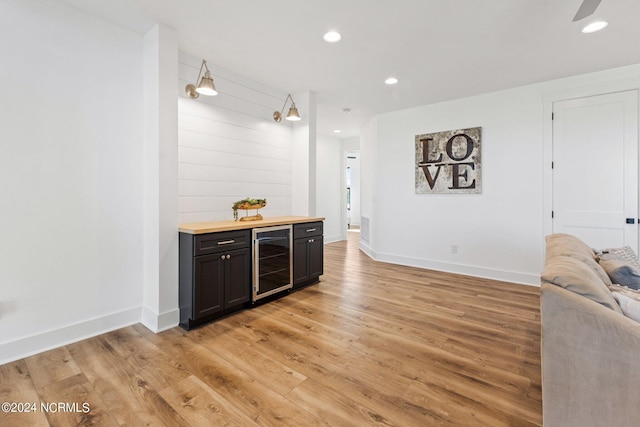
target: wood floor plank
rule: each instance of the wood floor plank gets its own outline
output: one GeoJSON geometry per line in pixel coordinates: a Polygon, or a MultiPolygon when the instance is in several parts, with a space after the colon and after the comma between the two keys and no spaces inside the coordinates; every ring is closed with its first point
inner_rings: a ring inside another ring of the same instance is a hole
{"type": "Polygon", "coordinates": [[[4,365],[0,365],[0,402],[16,403],[16,408],[9,408],[9,411],[0,411],[0,426],[12,427],[35,426],[49,426],[45,413],[39,410],[27,412],[18,412],[17,403],[32,403],[38,405],[40,404],[39,397],[34,385],[25,360],[21,359],[4,365]]]}
{"type": "Polygon", "coordinates": [[[38,391],[41,401],[46,409],[42,408],[51,426],[94,426],[117,427],[119,424],[110,410],[106,406],[99,395],[94,389],[84,374],[77,375],[49,384],[38,391]]]}
{"type": "Polygon", "coordinates": [[[100,336],[91,339],[72,344],[68,346],[72,355],[89,379],[107,407],[121,425],[168,425],[185,426],[189,425],[159,395],[159,390],[153,389],[128,360],[123,358],[109,345],[104,336],[100,336]]]}
{"type": "Polygon", "coordinates": [[[324,360],[324,362],[340,365],[342,356],[349,350],[343,346],[337,343],[329,337],[325,340],[314,334],[308,334],[306,330],[299,330],[293,327],[281,319],[273,318],[263,315],[259,312],[251,311],[246,314],[251,317],[251,325],[255,328],[260,329],[265,336],[258,342],[264,345],[268,341],[280,346],[284,350],[288,348],[294,349],[298,349],[304,353],[312,354],[318,356],[324,360]]]}
{"type": "Polygon", "coordinates": [[[356,401],[348,397],[320,385],[309,379],[288,394],[288,398],[297,403],[303,408],[312,413],[328,425],[335,426],[389,426],[393,424],[382,415],[373,409],[362,405],[356,401]]]}
{"type": "Polygon", "coordinates": [[[0,399],[7,401],[51,401],[89,403],[89,414],[76,412],[19,414],[0,413],[0,426],[50,426],[54,425],[183,426],[223,425],[234,426],[515,426],[542,426],[540,354],[540,288],[373,261],[358,249],[357,233],[349,233],[349,241],[325,245],[324,273],[320,283],[306,287],[283,298],[233,314],[188,332],[176,327],[157,334],[138,324],[18,361],[0,366],[0,399]]]}
{"type": "Polygon", "coordinates": [[[26,359],[26,363],[33,382],[36,388],[41,388],[51,383],[59,381],[73,376],[82,372],[81,371],[65,346],[41,353],[26,359]]]}
{"type": "Polygon", "coordinates": [[[142,334],[134,328],[124,328],[104,335],[104,339],[119,356],[127,359],[132,366],[141,377],[153,388],[157,390],[161,390],[186,378],[191,374],[172,360],[167,358],[160,348],[153,344],[142,334]]]}
{"type": "Polygon", "coordinates": [[[313,422],[313,416],[270,388],[264,385],[246,373],[186,335],[176,330],[170,330],[161,334],[166,344],[163,350],[215,391],[223,395],[227,400],[251,419],[260,420],[260,425],[288,425],[297,426],[313,422]]]}
{"type": "MultiPolygon", "coordinates": [[[[264,337],[257,342],[249,344],[250,347],[275,360],[294,369],[307,377],[313,377],[326,375],[330,375],[339,370],[343,363],[343,351],[339,348],[321,350],[307,345],[303,342],[296,341],[286,334],[270,334],[263,332],[264,337]]],[[[254,328],[259,328],[264,327],[260,324],[256,324],[256,319],[251,319],[254,328]]]]}
{"type": "Polygon", "coordinates": [[[268,386],[278,393],[284,396],[295,387],[306,379],[304,375],[287,365],[270,357],[265,355],[254,347],[247,346],[243,346],[241,342],[229,336],[219,339],[217,337],[209,338],[205,336],[198,340],[201,344],[227,361],[257,380],[268,386]]]}
{"type": "Polygon", "coordinates": [[[457,393],[457,389],[423,381],[414,383],[407,391],[406,396],[408,400],[420,407],[432,408],[451,424],[456,426],[493,427],[532,426],[528,422],[498,412],[492,407],[475,401],[462,394],[457,393]]]}
{"type": "Polygon", "coordinates": [[[230,404],[227,400],[204,383],[195,376],[192,375],[161,391],[163,397],[192,427],[227,426],[249,427],[259,425],[230,404]]]}

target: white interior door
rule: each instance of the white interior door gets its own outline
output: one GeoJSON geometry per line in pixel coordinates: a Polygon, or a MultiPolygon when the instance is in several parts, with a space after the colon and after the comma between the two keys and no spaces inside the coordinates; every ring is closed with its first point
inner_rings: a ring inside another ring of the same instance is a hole
{"type": "Polygon", "coordinates": [[[553,233],[563,232],[575,235],[594,248],[617,247],[629,245],[638,253],[638,92],[635,90],[554,102],[553,107],[553,233]]]}

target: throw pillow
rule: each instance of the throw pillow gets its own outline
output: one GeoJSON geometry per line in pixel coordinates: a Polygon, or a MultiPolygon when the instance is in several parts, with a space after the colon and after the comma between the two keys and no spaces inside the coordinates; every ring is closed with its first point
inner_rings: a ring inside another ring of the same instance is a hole
{"type": "Polygon", "coordinates": [[[640,270],[633,265],[624,260],[621,259],[611,253],[602,253],[599,262],[609,276],[612,282],[618,284],[634,289],[640,289],[640,270]]]}
{"type": "Polygon", "coordinates": [[[636,300],[627,293],[616,292],[612,292],[613,296],[618,303],[624,315],[636,321],[636,322],[640,322],[640,294],[636,294],[636,300]]]}
{"type": "Polygon", "coordinates": [[[635,299],[640,299],[640,290],[637,290],[629,288],[629,287],[617,284],[610,284],[612,285],[608,285],[608,289],[612,292],[617,292],[625,294],[635,299]]]}
{"type": "Polygon", "coordinates": [[[630,246],[625,246],[618,248],[610,248],[598,250],[595,251],[597,256],[600,257],[604,254],[612,254],[623,260],[627,261],[628,263],[633,265],[640,270],[640,262],[636,254],[630,246]]]}

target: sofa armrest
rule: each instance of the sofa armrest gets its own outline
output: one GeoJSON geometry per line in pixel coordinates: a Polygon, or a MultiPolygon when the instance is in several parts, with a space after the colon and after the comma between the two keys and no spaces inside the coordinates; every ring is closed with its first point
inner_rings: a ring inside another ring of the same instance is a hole
{"type": "Polygon", "coordinates": [[[640,381],[640,324],[589,299],[554,285],[543,282],[541,293],[543,420],[545,427],[627,426],[640,425],[640,402],[638,392],[640,381]]]}

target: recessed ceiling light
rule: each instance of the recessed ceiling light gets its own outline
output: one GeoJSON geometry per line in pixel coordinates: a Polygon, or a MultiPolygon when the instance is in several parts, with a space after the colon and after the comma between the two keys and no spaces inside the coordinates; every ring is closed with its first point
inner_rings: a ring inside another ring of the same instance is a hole
{"type": "Polygon", "coordinates": [[[591,33],[599,31],[607,27],[608,23],[604,21],[596,21],[589,24],[582,29],[582,33],[591,33]]]}
{"type": "Polygon", "coordinates": [[[341,40],[341,34],[335,31],[330,31],[326,33],[325,33],[323,37],[326,42],[333,43],[337,42],[341,40]]]}
{"type": "Polygon", "coordinates": [[[332,131],[337,134],[337,133],[341,133],[341,130],[340,129],[336,129],[332,131]]]}
{"type": "Polygon", "coordinates": [[[398,79],[394,77],[389,77],[383,82],[388,85],[393,85],[398,83],[398,79]]]}

